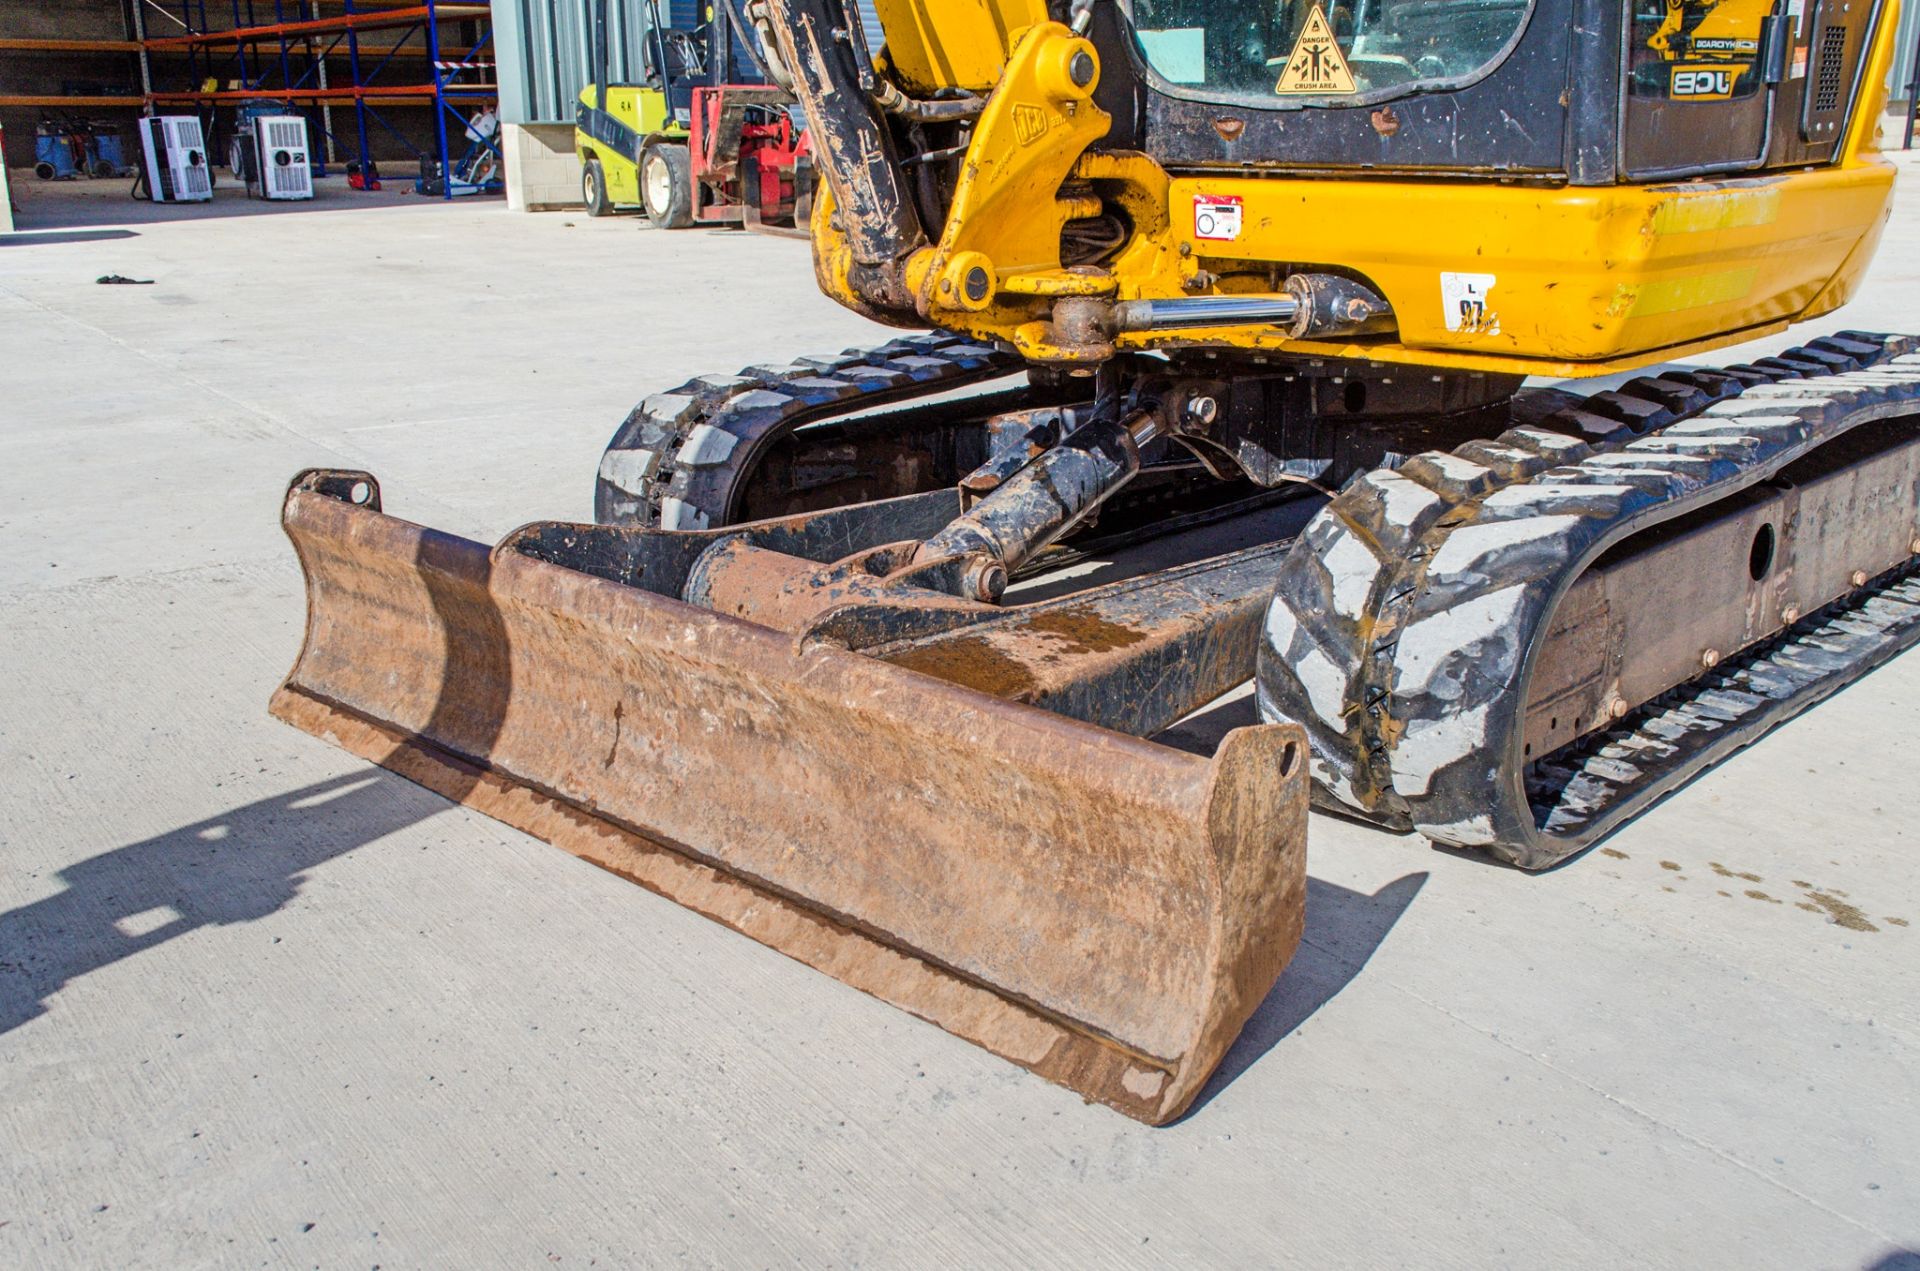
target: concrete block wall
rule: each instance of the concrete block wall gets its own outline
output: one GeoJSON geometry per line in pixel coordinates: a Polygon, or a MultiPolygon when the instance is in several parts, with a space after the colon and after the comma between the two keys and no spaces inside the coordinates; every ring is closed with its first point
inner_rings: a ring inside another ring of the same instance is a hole
{"type": "Polygon", "coordinates": [[[535,211],[582,207],[581,166],[574,148],[574,130],[572,124],[509,124],[503,124],[503,149],[505,154],[508,209],[515,211],[535,211]]]}

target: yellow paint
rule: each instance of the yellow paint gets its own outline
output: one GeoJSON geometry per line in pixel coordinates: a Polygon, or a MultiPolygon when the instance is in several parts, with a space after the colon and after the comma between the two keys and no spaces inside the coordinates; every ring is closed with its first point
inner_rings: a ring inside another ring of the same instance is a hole
{"type": "Polygon", "coordinates": [[[1075,56],[1094,57],[1092,45],[1060,24],[1047,22],[1030,28],[1019,37],[998,88],[982,114],[963,162],[943,234],[924,262],[909,267],[924,280],[920,299],[923,313],[966,312],[974,321],[997,313],[994,296],[1005,289],[1031,297],[1111,292],[1113,283],[1070,274],[1062,269],[1059,254],[1061,231],[1068,220],[1098,212],[1097,201],[1058,197],[1061,186],[1084,147],[1106,134],[1112,120],[1090,101],[1098,73],[1085,85],[1075,85],[1069,71],[1075,56]],[[967,276],[977,269],[988,279],[988,293],[976,299],[967,295],[967,276]]]}
{"type": "MultiPolygon", "coordinates": [[[[1886,113],[1896,32],[1900,28],[1901,0],[1888,0],[1879,20],[1878,34],[1861,71],[1859,95],[1841,147],[1840,160],[1847,164],[1885,164],[1880,158],[1881,122],[1886,113]]],[[[1857,289],[1870,264],[1891,211],[1889,202],[1853,247],[1845,263],[1814,298],[1803,316],[1812,317],[1830,312],[1844,305],[1857,289]]]]}
{"type": "Polygon", "coordinates": [[[988,91],[998,82],[1017,34],[1024,28],[1049,21],[1046,0],[875,0],[875,8],[886,34],[884,58],[907,91],[923,94],[942,88],[960,88],[975,91],[988,91]]]}
{"type": "Polygon", "coordinates": [[[1774,0],[1667,0],[1662,25],[1648,41],[1648,47],[1667,60],[1719,64],[1745,74],[1757,54],[1762,21],[1774,8],[1774,0]],[[1686,35],[1683,46],[1676,46],[1674,37],[1680,34],[1688,8],[1707,11],[1692,31],[1686,35]]]}
{"type": "Polygon", "coordinates": [[[1628,318],[1642,318],[1740,301],[1752,293],[1757,270],[1750,267],[1707,274],[1672,278],[1643,284],[1636,287],[1622,287],[1614,305],[1609,306],[1610,313],[1621,308],[1620,300],[1625,300],[1624,312],[1628,318]]]}
{"type": "MultiPolygon", "coordinates": [[[[656,135],[684,141],[689,132],[669,116],[663,94],[656,89],[631,85],[608,85],[606,112],[644,136],[656,135]]],[[[576,127],[575,137],[576,151],[583,162],[590,157],[599,161],[605,181],[609,199],[616,204],[633,205],[641,202],[637,165],[623,153],[602,145],[576,127]]],[[[580,104],[591,107],[597,104],[597,89],[590,84],[579,95],[580,104]]]]}
{"type": "MultiPolygon", "coordinates": [[[[641,134],[670,133],[684,135],[686,130],[670,119],[663,93],[650,87],[627,85],[608,85],[606,112],[641,134]]],[[[597,102],[597,89],[590,84],[580,94],[579,103],[592,107],[597,102]]]]}
{"type": "Polygon", "coordinates": [[[1657,208],[1650,224],[1651,230],[1656,235],[1706,232],[1772,224],[1780,214],[1781,196],[1778,186],[1766,184],[1732,188],[1703,196],[1691,193],[1687,187],[1674,187],[1674,193],[1690,196],[1667,201],[1657,208]]]}
{"type": "Polygon", "coordinates": [[[597,160],[600,165],[609,201],[616,205],[634,205],[640,202],[637,172],[637,166],[620,153],[603,146],[576,130],[575,142],[577,154],[583,166],[588,159],[597,160]]]}
{"type": "MultiPolygon", "coordinates": [[[[1211,293],[1272,291],[1274,268],[1346,267],[1364,274],[1392,303],[1399,327],[1396,338],[1338,347],[1386,361],[1560,376],[1607,373],[1713,345],[1797,318],[1842,274],[1865,268],[1853,249],[1879,226],[1892,182],[1891,168],[1876,162],[1792,173],[1757,193],[1731,182],[1702,182],[1682,187],[1534,188],[1498,184],[1441,186],[1419,182],[1165,177],[1166,227],[1141,230],[1110,267],[1120,299],[1200,295],[1186,283],[1200,270],[1218,276],[1211,293]],[[1448,331],[1440,284],[1443,270],[1491,274],[1498,279],[1489,304],[1499,329],[1448,331]],[[1200,242],[1192,236],[1192,208],[1199,195],[1238,195],[1243,201],[1244,231],[1233,243],[1200,242]],[[1418,232],[1409,232],[1409,208],[1421,209],[1418,232]]],[[[1123,335],[1121,347],[1192,345],[1311,351],[1271,328],[1123,335]]],[[[1002,311],[968,315],[967,328],[985,337],[1016,339],[1009,329],[1045,316],[1031,306],[1011,325],[1002,311]]],[[[1154,201],[1157,182],[1137,183],[1147,159],[1136,157],[1123,178],[1135,204],[1154,201]]]]}

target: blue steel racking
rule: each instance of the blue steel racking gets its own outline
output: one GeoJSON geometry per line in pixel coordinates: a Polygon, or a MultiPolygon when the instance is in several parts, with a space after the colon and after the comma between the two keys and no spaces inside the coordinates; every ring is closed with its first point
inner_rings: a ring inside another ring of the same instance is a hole
{"type": "MultiPolygon", "coordinates": [[[[188,104],[209,107],[228,102],[273,100],[324,107],[322,129],[331,147],[335,141],[330,106],[349,102],[355,113],[355,150],[364,168],[372,163],[369,124],[377,124],[419,157],[423,153],[379,112],[381,107],[431,105],[434,112],[434,137],[446,199],[455,195],[448,122],[450,116],[464,135],[468,120],[461,107],[498,100],[496,82],[460,82],[460,76],[493,70],[489,4],[412,0],[326,0],[342,10],[329,17],[319,17],[320,0],[271,0],[272,21],[264,19],[265,0],[231,0],[211,7],[230,10],[231,26],[211,27],[208,0],[176,0],[172,6],[153,3],[185,33],[158,36],[147,18],[146,53],[185,51],[192,83],[238,81],[240,88],[148,92],[146,102],[153,106],[188,104]],[[480,18],[480,36],[464,53],[450,59],[441,50],[442,20],[480,18]],[[432,75],[425,83],[397,83],[382,78],[397,61],[424,57],[432,75]],[[399,32],[393,43],[371,48],[361,46],[362,32],[399,32]],[[329,63],[345,59],[350,81],[344,85],[329,83],[329,63]]],[[[499,156],[497,137],[486,144],[499,156]]]]}

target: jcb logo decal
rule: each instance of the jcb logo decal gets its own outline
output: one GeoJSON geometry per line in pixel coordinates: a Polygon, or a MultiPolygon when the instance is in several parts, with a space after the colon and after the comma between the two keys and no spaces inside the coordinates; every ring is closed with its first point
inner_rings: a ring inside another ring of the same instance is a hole
{"type": "Polygon", "coordinates": [[[1718,69],[1677,69],[1672,72],[1670,95],[1675,98],[1723,100],[1731,97],[1736,77],[1734,71],[1718,69]]]}
{"type": "Polygon", "coordinates": [[[1013,107],[1013,122],[1016,138],[1023,145],[1031,145],[1049,130],[1052,120],[1042,108],[1028,103],[1015,103],[1013,107]]]}

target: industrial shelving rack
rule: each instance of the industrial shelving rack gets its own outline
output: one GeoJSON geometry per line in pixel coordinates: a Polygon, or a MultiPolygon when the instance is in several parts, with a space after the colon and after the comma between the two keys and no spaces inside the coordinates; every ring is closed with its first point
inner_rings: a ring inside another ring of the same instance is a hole
{"type": "MultiPolygon", "coordinates": [[[[95,54],[125,54],[138,60],[144,74],[146,64],[144,44],[138,40],[0,38],[0,53],[95,54]]],[[[110,95],[57,95],[0,93],[0,106],[38,108],[142,107],[145,102],[144,96],[110,95]]]]}
{"type": "Polygon", "coordinates": [[[354,150],[364,170],[372,168],[372,127],[382,128],[415,153],[419,149],[381,114],[382,108],[430,106],[434,116],[434,142],[446,198],[455,196],[453,138],[464,138],[468,119],[461,109],[496,99],[489,4],[438,0],[218,0],[150,0],[181,31],[162,35],[137,3],[145,105],[157,107],[269,100],[320,107],[329,156],[338,154],[332,108],[347,105],[355,116],[354,150]],[[199,87],[182,91],[154,91],[150,60],[155,53],[185,54],[187,80],[199,87]],[[479,19],[479,39],[450,57],[442,45],[443,21],[479,19]],[[426,77],[401,81],[399,68],[424,61],[426,77]],[[348,76],[343,84],[329,74],[344,59],[348,76]],[[237,88],[205,87],[209,83],[239,83],[237,88]],[[362,42],[371,33],[378,42],[362,42]]]}

